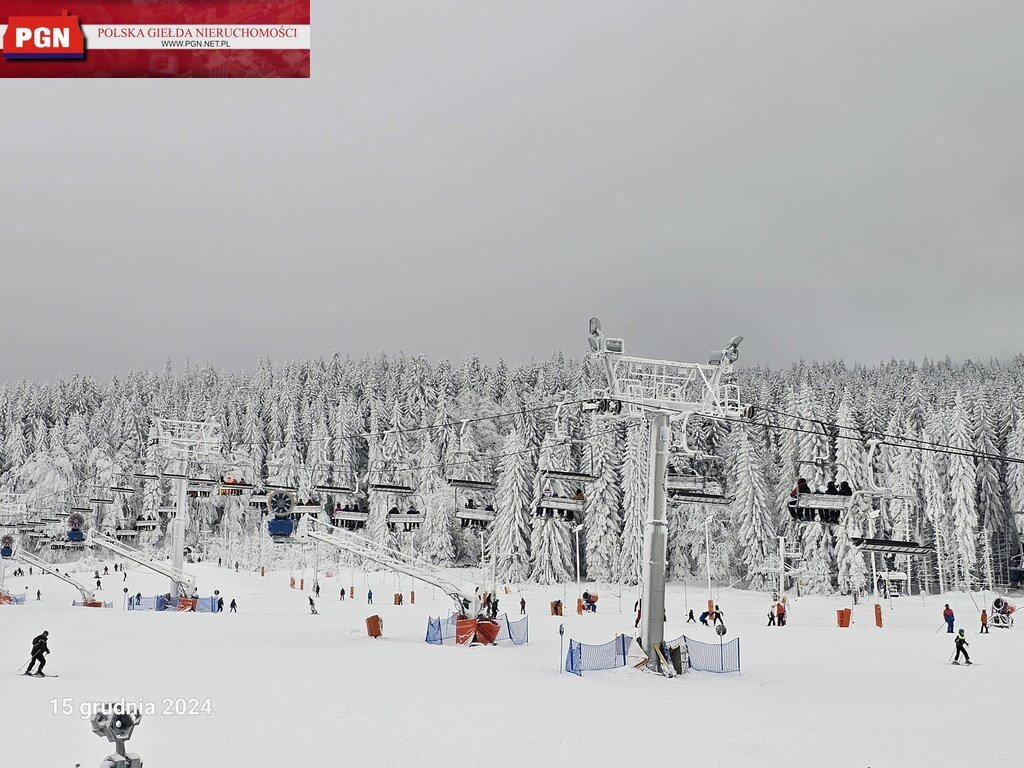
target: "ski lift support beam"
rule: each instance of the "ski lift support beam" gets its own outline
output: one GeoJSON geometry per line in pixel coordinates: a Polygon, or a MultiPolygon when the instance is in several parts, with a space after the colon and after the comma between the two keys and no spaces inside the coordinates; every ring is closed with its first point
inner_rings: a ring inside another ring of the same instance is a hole
{"type": "Polygon", "coordinates": [[[374,542],[318,520],[309,520],[309,529],[305,532],[304,537],[356,556],[385,568],[414,578],[444,591],[457,604],[457,612],[461,614],[466,611],[465,603],[473,604],[474,595],[463,587],[452,582],[435,566],[398,550],[374,542]]]}

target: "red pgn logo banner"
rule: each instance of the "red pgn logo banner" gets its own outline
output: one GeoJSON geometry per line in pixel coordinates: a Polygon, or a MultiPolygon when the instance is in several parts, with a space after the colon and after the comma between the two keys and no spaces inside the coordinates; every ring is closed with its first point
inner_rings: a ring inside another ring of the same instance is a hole
{"type": "Polygon", "coordinates": [[[308,78],[310,74],[310,0],[59,0],[0,0],[0,77],[275,77],[308,78]]]}
{"type": "Polygon", "coordinates": [[[68,15],[65,10],[60,16],[13,16],[8,19],[8,25],[2,40],[3,48],[2,55],[4,59],[83,59],[85,54],[84,38],[77,16],[68,15]]]}

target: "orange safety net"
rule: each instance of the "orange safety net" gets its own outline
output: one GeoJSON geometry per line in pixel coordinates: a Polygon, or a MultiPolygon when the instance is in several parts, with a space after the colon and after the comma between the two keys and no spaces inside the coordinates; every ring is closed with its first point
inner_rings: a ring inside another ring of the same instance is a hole
{"type": "Polygon", "coordinates": [[[4,594],[0,594],[0,604],[14,604],[14,599],[9,595],[4,594]]]}
{"type": "Polygon", "coordinates": [[[179,602],[176,611],[182,612],[195,611],[197,602],[196,599],[190,598],[179,598],[179,602]]]}

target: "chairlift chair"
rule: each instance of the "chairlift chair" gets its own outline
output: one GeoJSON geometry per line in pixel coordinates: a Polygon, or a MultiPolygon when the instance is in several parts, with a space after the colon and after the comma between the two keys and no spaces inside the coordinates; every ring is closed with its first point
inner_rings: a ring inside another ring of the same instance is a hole
{"type": "Polygon", "coordinates": [[[112,478],[109,488],[110,493],[115,494],[133,494],[135,489],[132,481],[133,473],[115,473],[112,478]]]}
{"type": "Polygon", "coordinates": [[[365,528],[369,516],[369,512],[347,504],[348,508],[336,508],[331,511],[331,523],[334,527],[349,530],[357,530],[365,528]]]}
{"type": "Polygon", "coordinates": [[[159,521],[155,519],[138,519],[135,524],[136,529],[140,531],[148,531],[157,529],[159,526],[159,521]]]}
{"type": "Polygon", "coordinates": [[[677,501],[701,504],[730,504],[734,499],[726,495],[721,482],[712,478],[699,474],[695,470],[687,468],[683,473],[667,472],[666,487],[668,496],[677,501]]]}
{"type": "Polygon", "coordinates": [[[896,555],[925,556],[934,554],[934,547],[927,545],[922,545],[916,542],[860,537],[853,537],[851,541],[855,547],[863,552],[896,555]]]}
{"type": "MultiPolygon", "coordinates": [[[[451,476],[446,478],[446,483],[454,490],[456,511],[455,516],[461,523],[463,528],[471,527],[480,529],[488,527],[495,517],[493,506],[489,504],[481,506],[475,497],[468,496],[465,503],[459,501],[459,490],[472,491],[478,494],[493,494],[497,484],[492,480],[482,480],[458,476],[455,471],[451,476]]],[[[459,447],[456,453],[456,460],[452,462],[452,467],[464,467],[473,461],[466,443],[466,428],[469,420],[463,420],[459,432],[459,447]]]]}
{"type": "Polygon", "coordinates": [[[387,516],[387,525],[391,531],[411,532],[419,530],[424,520],[424,513],[411,505],[406,512],[402,512],[397,506],[390,509],[387,516]]]}

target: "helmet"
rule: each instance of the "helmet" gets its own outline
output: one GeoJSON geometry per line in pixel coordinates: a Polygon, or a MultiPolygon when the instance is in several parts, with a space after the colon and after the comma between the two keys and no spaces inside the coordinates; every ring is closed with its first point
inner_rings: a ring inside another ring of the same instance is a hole
{"type": "Polygon", "coordinates": [[[965,633],[965,630],[961,628],[958,633],[958,634],[962,634],[961,635],[965,633]]]}

